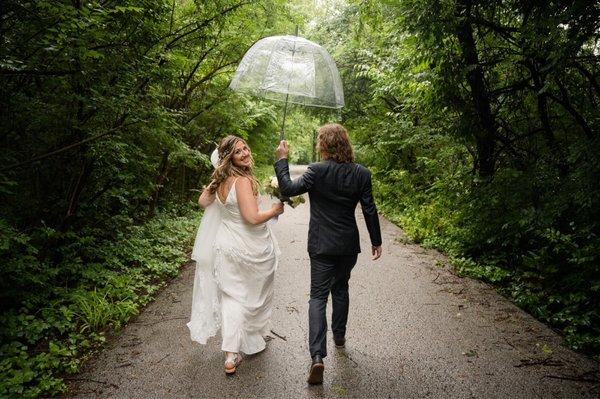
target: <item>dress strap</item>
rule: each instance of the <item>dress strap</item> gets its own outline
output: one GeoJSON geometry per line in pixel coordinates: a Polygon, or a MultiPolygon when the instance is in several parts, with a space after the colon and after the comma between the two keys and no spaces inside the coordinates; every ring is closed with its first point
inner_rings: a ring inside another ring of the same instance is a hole
{"type": "Polygon", "coordinates": [[[240,176],[236,176],[238,177],[235,177],[232,184],[230,188],[230,191],[234,189],[235,189],[235,185],[240,176]]]}

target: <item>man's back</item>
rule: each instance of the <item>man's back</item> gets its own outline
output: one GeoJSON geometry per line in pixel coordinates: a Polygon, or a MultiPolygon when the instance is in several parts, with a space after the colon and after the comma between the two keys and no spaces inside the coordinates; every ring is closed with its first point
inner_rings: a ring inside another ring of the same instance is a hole
{"type": "Polygon", "coordinates": [[[309,225],[308,250],[309,254],[350,255],[360,252],[359,235],[355,217],[356,204],[360,201],[372,242],[381,242],[377,212],[371,193],[371,181],[370,172],[364,166],[354,163],[338,163],[331,159],[309,165],[308,170],[298,179],[291,181],[289,177],[287,160],[283,159],[275,163],[275,169],[279,180],[280,190],[283,195],[290,196],[308,192],[310,198],[311,216],[309,225]]]}

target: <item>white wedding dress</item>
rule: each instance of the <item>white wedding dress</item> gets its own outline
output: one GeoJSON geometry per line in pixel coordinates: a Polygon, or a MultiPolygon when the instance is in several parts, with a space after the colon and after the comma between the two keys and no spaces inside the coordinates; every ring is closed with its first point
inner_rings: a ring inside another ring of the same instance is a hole
{"type": "Polygon", "coordinates": [[[190,330],[191,339],[204,345],[221,327],[223,351],[251,354],[262,351],[267,346],[263,337],[269,332],[273,293],[274,273],[277,268],[280,255],[278,244],[268,224],[251,225],[244,221],[239,210],[234,182],[225,201],[221,201],[218,195],[213,203],[207,207],[199,227],[191,258],[196,261],[196,268],[193,292],[191,319],[187,325],[190,330]]]}

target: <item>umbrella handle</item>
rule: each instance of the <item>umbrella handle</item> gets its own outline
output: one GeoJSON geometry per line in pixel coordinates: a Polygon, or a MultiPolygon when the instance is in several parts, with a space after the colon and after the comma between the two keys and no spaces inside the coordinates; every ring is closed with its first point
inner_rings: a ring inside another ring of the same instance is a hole
{"type": "MultiPolygon", "coordinates": [[[[289,81],[288,83],[288,92],[286,93],[286,97],[284,109],[283,119],[282,126],[280,134],[280,141],[285,139],[285,124],[287,111],[289,95],[289,81]]],[[[299,31],[299,27],[300,26],[296,25],[295,30],[295,35],[297,38],[299,31]]],[[[294,42],[294,47],[292,51],[292,57],[294,56],[295,52],[295,44],[294,42]]]]}
{"type": "Polygon", "coordinates": [[[286,94],[286,97],[284,109],[282,126],[280,134],[280,141],[285,139],[285,125],[287,110],[288,104],[288,100],[289,94],[286,94]]]}

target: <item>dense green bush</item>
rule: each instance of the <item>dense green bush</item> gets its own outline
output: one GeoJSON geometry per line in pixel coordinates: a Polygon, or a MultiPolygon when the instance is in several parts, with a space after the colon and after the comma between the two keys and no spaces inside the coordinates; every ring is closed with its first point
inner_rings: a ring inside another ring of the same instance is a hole
{"type": "Polygon", "coordinates": [[[19,307],[13,306],[0,315],[0,397],[36,397],[40,395],[55,395],[67,388],[62,379],[63,374],[76,372],[80,366],[104,341],[106,336],[118,330],[147,303],[151,300],[167,280],[177,275],[181,265],[185,263],[196,230],[200,212],[194,206],[183,210],[162,213],[143,225],[132,225],[114,233],[113,237],[101,239],[85,231],[79,236],[64,237],[58,232],[35,232],[42,237],[8,234],[3,228],[1,237],[10,238],[2,242],[0,253],[4,262],[2,269],[2,303],[19,301],[19,307]],[[61,245],[61,259],[42,263],[34,256],[23,257],[23,252],[38,255],[47,238],[70,240],[68,245],[61,245]]]}

